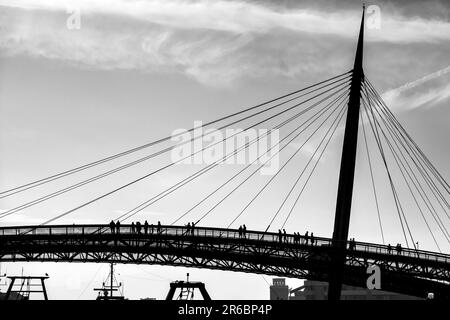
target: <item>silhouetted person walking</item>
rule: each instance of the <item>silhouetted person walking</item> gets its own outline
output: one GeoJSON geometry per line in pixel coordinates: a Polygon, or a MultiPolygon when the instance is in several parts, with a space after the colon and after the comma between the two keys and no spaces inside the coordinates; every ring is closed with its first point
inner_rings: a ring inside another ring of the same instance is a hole
{"type": "Polygon", "coordinates": [[[120,221],[117,221],[116,226],[116,230],[118,231],[116,231],[118,235],[120,232],[120,221]]]}
{"type": "Polygon", "coordinates": [[[188,235],[191,231],[191,226],[190,221],[186,226],[186,235],[188,235]]]}
{"type": "Polygon", "coordinates": [[[141,232],[141,224],[138,220],[138,222],[136,222],[136,230],[139,235],[141,232]]]}
{"type": "Polygon", "coordinates": [[[349,243],[349,250],[354,250],[355,247],[354,238],[350,238],[349,243]]]}
{"type": "Polygon", "coordinates": [[[147,220],[145,220],[144,225],[144,232],[147,236],[148,232],[149,225],[147,220]]]}

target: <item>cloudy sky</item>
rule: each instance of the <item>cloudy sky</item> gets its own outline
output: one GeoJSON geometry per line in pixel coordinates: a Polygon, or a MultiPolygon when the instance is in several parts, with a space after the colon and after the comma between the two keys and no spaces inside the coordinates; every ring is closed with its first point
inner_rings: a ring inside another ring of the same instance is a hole
{"type": "MultiPolygon", "coordinates": [[[[176,128],[191,128],[195,120],[207,121],[351,70],[361,14],[361,2],[356,0],[334,1],[289,1],[69,0],[0,0],[0,162],[0,189],[4,190],[168,135],[176,128]]],[[[367,20],[364,71],[392,110],[447,180],[450,176],[448,140],[450,125],[450,5],[447,0],[435,1],[375,1],[367,4],[378,6],[379,12],[367,12],[367,20]]],[[[91,287],[101,282],[107,273],[107,266],[58,264],[3,264],[1,272],[17,273],[24,267],[26,273],[50,272],[50,298],[91,298],[95,295],[91,287]]],[[[313,230],[317,235],[331,236],[335,186],[326,183],[338,166],[340,145],[336,142],[323,158],[329,169],[314,180],[314,188],[302,207],[315,215],[299,215],[292,220],[292,231],[313,230]],[[320,191],[328,191],[330,201],[320,201],[324,196],[320,191]]],[[[60,222],[100,223],[109,220],[177,181],[181,174],[195,169],[182,166],[135,186],[111,199],[86,208],[60,222]]],[[[128,171],[124,174],[63,196],[1,220],[1,224],[36,224],[157,167],[161,164],[156,160],[128,171]]],[[[193,278],[205,281],[213,298],[267,298],[269,277],[214,271],[189,270],[193,278]]],[[[126,294],[133,298],[148,296],[161,298],[166,294],[169,281],[183,279],[187,269],[153,266],[118,266],[119,272],[126,285],[126,294]]],[[[381,242],[375,212],[364,204],[371,192],[361,184],[361,193],[355,202],[350,234],[363,241],[381,242]]],[[[170,222],[192,203],[190,197],[177,196],[170,201],[151,206],[137,218],[170,222]]],[[[272,192],[265,204],[256,205],[241,222],[253,229],[264,229],[268,219],[257,219],[262,209],[272,210],[278,206],[284,193],[272,192]]],[[[223,226],[238,208],[239,197],[248,199],[253,189],[248,187],[235,201],[220,208],[219,214],[204,223],[223,226]]],[[[0,210],[5,210],[45,193],[46,188],[0,200],[0,210]]],[[[389,243],[402,242],[402,235],[393,212],[384,212],[389,243]]],[[[190,192],[195,194],[207,191],[210,184],[230,175],[227,168],[213,176],[204,177],[190,192]]],[[[425,229],[418,222],[416,230],[421,247],[436,250],[425,229]]],[[[51,186],[53,190],[97,173],[92,171],[51,186]]],[[[355,176],[364,182],[368,179],[366,170],[355,176]]],[[[293,287],[300,282],[293,280],[288,283],[293,287]]],[[[441,248],[449,253],[448,243],[441,248]]]]}

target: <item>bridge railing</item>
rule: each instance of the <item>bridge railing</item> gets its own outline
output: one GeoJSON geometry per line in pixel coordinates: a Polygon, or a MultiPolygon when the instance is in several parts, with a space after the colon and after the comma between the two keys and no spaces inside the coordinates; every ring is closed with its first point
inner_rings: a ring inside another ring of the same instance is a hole
{"type": "MultiPolygon", "coordinates": [[[[72,225],[38,226],[0,227],[0,236],[27,235],[64,235],[127,234],[131,235],[138,234],[177,236],[188,236],[218,238],[235,239],[240,239],[248,241],[263,241],[263,242],[311,246],[330,247],[333,241],[329,238],[305,236],[304,235],[296,236],[292,234],[282,234],[270,232],[264,232],[248,230],[244,232],[234,229],[200,227],[188,228],[185,226],[165,226],[149,225],[147,229],[142,225],[139,230],[136,226],[125,224],[118,227],[111,228],[111,226],[102,224],[104,225],[72,225]]],[[[354,242],[352,246],[348,245],[353,251],[392,255],[399,255],[418,258],[420,259],[450,263],[450,255],[436,253],[428,251],[418,250],[403,248],[399,250],[395,247],[370,243],[360,242],[354,242]]]]}

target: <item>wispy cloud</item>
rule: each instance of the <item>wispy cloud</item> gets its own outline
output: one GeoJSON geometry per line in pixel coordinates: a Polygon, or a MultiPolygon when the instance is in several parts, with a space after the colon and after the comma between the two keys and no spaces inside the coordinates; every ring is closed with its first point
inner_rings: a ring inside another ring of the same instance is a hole
{"type": "Polygon", "coordinates": [[[383,99],[387,102],[388,105],[394,108],[405,109],[414,109],[423,106],[429,107],[437,104],[450,97],[450,86],[447,81],[435,81],[449,73],[450,73],[450,66],[447,67],[418,79],[407,83],[399,87],[387,91],[382,94],[383,99]]]}
{"type": "MultiPolygon", "coordinates": [[[[50,0],[0,0],[0,5],[30,10],[42,10],[64,12],[69,8],[79,8],[83,14],[102,14],[122,16],[143,21],[181,29],[204,29],[237,33],[252,32],[264,33],[277,28],[282,28],[295,31],[328,34],[350,37],[354,35],[353,31],[358,24],[360,17],[360,10],[327,12],[305,9],[289,9],[272,5],[244,1],[204,0],[191,1],[177,0],[63,0],[56,1],[50,0]]],[[[382,25],[381,32],[374,32],[369,36],[369,40],[404,42],[450,40],[450,25],[448,21],[428,20],[419,18],[409,19],[383,12],[381,16],[382,25]]]]}
{"type": "MultiPolygon", "coordinates": [[[[0,0],[0,5],[5,7],[0,16],[0,49],[10,55],[23,54],[60,60],[79,65],[103,69],[138,69],[144,71],[180,72],[203,83],[215,85],[228,84],[242,77],[278,75],[292,77],[306,72],[336,69],[336,59],[329,63],[324,57],[336,52],[336,43],[352,43],[358,30],[360,11],[345,10],[330,12],[299,8],[287,8],[272,3],[239,1],[207,0],[188,1],[174,0],[62,0],[58,1],[44,0],[0,0]],[[67,8],[81,8],[81,30],[66,30],[67,8]],[[318,42],[313,35],[322,35],[328,38],[318,42]]],[[[381,30],[367,30],[367,41],[378,41],[391,43],[450,42],[450,22],[397,16],[382,11],[381,30]]]]}

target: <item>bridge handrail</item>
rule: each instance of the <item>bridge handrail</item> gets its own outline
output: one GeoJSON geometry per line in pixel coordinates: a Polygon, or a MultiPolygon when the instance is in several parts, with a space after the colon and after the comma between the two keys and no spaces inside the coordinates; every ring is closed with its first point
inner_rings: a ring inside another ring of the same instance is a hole
{"type": "MultiPolygon", "coordinates": [[[[187,226],[179,226],[161,225],[159,232],[157,224],[149,225],[148,234],[160,234],[181,236],[186,235],[217,237],[223,237],[236,239],[240,238],[248,240],[253,240],[275,242],[280,242],[290,244],[296,243],[293,234],[282,235],[281,242],[279,233],[247,230],[244,237],[240,234],[238,229],[228,229],[224,228],[196,226],[189,232],[187,226]]],[[[15,235],[43,235],[50,234],[54,235],[63,234],[95,234],[104,233],[109,234],[117,232],[117,228],[112,232],[110,225],[100,224],[86,224],[82,225],[68,224],[63,225],[33,226],[8,226],[0,227],[0,236],[15,235]]],[[[396,247],[392,246],[390,251],[388,246],[372,243],[355,241],[354,246],[352,250],[378,253],[383,254],[391,254],[393,253],[405,256],[412,256],[423,259],[450,263],[450,255],[428,251],[402,248],[401,252],[397,252],[396,247]]],[[[314,236],[314,246],[332,246],[332,239],[328,238],[314,236]]],[[[124,224],[120,226],[119,233],[127,234],[131,234],[132,224],[124,224]]],[[[311,236],[300,235],[297,239],[300,240],[299,244],[306,245],[311,245],[311,236]]],[[[142,225],[141,230],[141,234],[145,233],[142,225]]]]}

